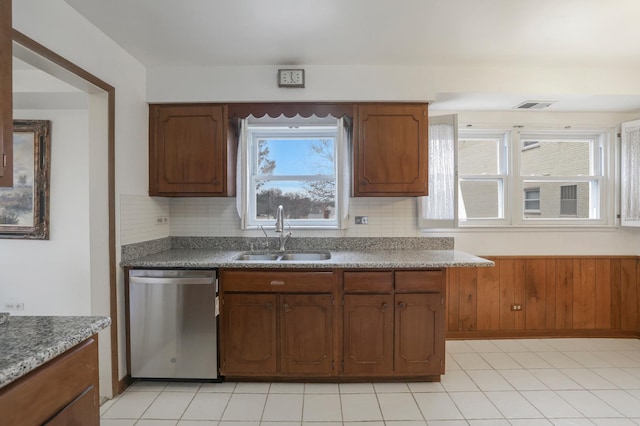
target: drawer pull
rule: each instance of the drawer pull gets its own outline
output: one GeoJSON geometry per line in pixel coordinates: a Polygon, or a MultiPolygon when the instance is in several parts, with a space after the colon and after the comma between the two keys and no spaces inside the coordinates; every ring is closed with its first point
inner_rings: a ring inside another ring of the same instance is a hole
{"type": "Polygon", "coordinates": [[[405,309],[407,305],[405,304],[407,303],[401,302],[400,301],[399,306],[401,309],[405,309]]]}
{"type": "Polygon", "coordinates": [[[270,283],[270,284],[275,286],[278,285],[278,286],[281,285],[285,285],[285,282],[281,280],[272,280],[270,283]]]}

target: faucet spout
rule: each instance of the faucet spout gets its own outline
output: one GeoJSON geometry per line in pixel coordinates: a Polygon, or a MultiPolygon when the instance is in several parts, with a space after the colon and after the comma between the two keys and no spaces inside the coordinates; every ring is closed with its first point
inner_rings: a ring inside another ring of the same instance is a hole
{"type": "Polygon", "coordinates": [[[282,205],[279,205],[277,209],[276,217],[275,232],[280,234],[279,237],[279,251],[285,251],[285,246],[288,240],[292,234],[291,232],[285,233],[284,230],[284,210],[282,205]]]}

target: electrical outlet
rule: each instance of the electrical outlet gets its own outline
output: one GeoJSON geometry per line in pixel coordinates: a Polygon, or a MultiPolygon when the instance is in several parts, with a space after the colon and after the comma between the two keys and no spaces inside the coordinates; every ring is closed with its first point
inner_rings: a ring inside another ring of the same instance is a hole
{"type": "Polygon", "coordinates": [[[355,216],[355,224],[368,224],[368,216],[355,216]]]}
{"type": "Polygon", "coordinates": [[[20,311],[24,310],[24,302],[14,302],[12,303],[6,303],[4,304],[4,308],[7,310],[11,310],[20,311]]]}
{"type": "Polygon", "coordinates": [[[169,218],[165,216],[158,216],[156,219],[156,225],[168,225],[169,223],[169,218]]]}

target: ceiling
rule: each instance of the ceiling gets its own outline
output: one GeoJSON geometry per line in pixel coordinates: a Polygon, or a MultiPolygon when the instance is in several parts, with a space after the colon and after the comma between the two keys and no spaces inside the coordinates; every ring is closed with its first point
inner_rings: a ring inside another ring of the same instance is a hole
{"type": "MultiPolygon", "coordinates": [[[[444,66],[526,66],[565,67],[599,66],[640,67],[640,1],[632,0],[285,0],[64,0],[148,68],[165,67],[295,65],[444,66]]],[[[640,96],[612,96],[601,94],[594,98],[584,99],[569,97],[574,106],[565,108],[560,101],[555,109],[575,110],[575,104],[584,109],[589,102],[598,103],[599,109],[616,111],[640,110],[640,96]]],[[[496,103],[485,102],[475,94],[443,95],[440,100],[454,107],[473,105],[476,110],[496,103]]],[[[523,98],[501,100],[509,108],[532,97],[541,98],[545,94],[523,93],[523,98]]]]}

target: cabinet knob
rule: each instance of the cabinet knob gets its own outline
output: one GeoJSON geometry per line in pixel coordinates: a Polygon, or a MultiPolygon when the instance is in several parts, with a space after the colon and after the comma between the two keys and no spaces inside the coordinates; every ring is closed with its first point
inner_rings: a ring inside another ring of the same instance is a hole
{"type": "Polygon", "coordinates": [[[365,180],[361,180],[360,183],[363,187],[364,186],[368,185],[368,182],[365,180]]]}
{"type": "Polygon", "coordinates": [[[268,303],[264,304],[265,309],[269,311],[272,311],[273,307],[273,304],[271,303],[268,303]]]}
{"type": "Polygon", "coordinates": [[[388,308],[388,304],[387,303],[383,303],[382,305],[382,309],[383,311],[387,309],[388,308]]]}
{"type": "Polygon", "coordinates": [[[285,312],[289,312],[290,311],[288,303],[284,303],[283,306],[285,312]]]}
{"type": "Polygon", "coordinates": [[[399,306],[402,309],[406,308],[407,305],[405,304],[407,303],[401,302],[400,301],[399,306]]]}

